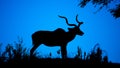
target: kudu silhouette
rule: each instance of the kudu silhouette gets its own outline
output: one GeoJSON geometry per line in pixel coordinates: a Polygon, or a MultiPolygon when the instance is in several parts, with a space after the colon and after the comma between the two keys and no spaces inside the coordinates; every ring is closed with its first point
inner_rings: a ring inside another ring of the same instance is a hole
{"type": "Polygon", "coordinates": [[[59,16],[58,14],[59,17],[65,19],[67,24],[67,25],[72,26],[74,26],[74,28],[68,28],[69,31],[67,32],[64,30],[60,28],[59,28],[54,31],[38,31],[33,34],[32,35],[32,40],[33,46],[31,50],[30,51],[30,56],[33,56],[33,54],[36,49],[36,47],[37,49],[39,45],[40,46],[42,44],[49,46],[60,46],[61,48],[61,52],[63,60],[65,58],[67,58],[67,54],[66,47],[68,43],[68,42],[72,41],[75,37],[77,35],[83,36],[82,35],[84,34],[79,28],[82,23],[83,25],[83,22],[79,22],[77,18],[78,18],[78,15],[76,15],[76,20],[78,24],[78,26],[74,24],[69,24],[67,18],[63,16],[59,16]]]}

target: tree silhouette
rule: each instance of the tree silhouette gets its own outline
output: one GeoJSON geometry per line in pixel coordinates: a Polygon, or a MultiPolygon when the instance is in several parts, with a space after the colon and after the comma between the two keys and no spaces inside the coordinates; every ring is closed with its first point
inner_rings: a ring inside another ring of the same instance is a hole
{"type": "Polygon", "coordinates": [[[117,7],[113,9],[110,10],[110,11],[115,18],[116,18],[120,17],[120,4],[116,5],[117,7]]]}
{"type": "MultiPolygon", "coordinates": [[[[111,4],[113,2],[117,2],[117,0],[80,0],[78,6],[81,6],[79,7],[84,8],[90,1],[92,3],[94,7],[99,6],[99,7],[98,11],[102,9],[104,7],[108,7],[110,3],[111,4]]],[[[107,10],[114,16],[112,17],[119,18],[120,16],[120,2],[119,0],[118,4],[114,4],[115,6],[115,8],[110,9],[112,8],[108,8],[105,10],[107,10]]]]}

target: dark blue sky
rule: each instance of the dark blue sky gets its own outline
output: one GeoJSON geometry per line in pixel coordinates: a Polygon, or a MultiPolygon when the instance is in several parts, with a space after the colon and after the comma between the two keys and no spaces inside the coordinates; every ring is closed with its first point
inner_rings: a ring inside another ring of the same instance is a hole
{"type": "MultiPolygon", "coordinates": [[[[69,26],[64,22],[66,21],[62,19],[57,16],[60,15],[64,16],[68,18],[69,23],[72,23],[77,24],[76,20],[75,22],[75,18],[76,14],[80,15],[78,17],[79,20],[84,22],[84,24],[82,24],[80,28],[85,34],[82,36],[76,36],[76,38],[68,44],[67,48],[68,52],[68,56],[73,57],[74,57],[77,52],[77,46],[80,46],[83,52],[86,51],[86,52],[90,52],[94,46],[95,44],[99,43],[101,48],[104,50],[106,50],[108,55],[109,60],[113,62],[119,62],[120,64],[120,55],[119,51],[120,47],[120,18],[116,19],[104,8],[97,13],[96,14],[93,12],[97,11],[97,8],[95,8],[90,4],[89,4],[84,8],[82,8],[78,7],[78,0],[0,0],[0,42],[3,43],[4,46],[8,44],[8,43],[12,43],[16,40],[18,36],[22,37],[24,42],[25,47],[31,48],[32,47],[32,43],[31,36],[35,31],[42,30],[50,30],[50,31],[54,30],[58,28],[62,28],[66,31],[68,31],[67,27],[68,28],[69,26]]],[[[60,55],[57,55],[56,51],[60,49],[60,47],[50,47],[52,48],[42,45],[36,50],[41,54],[44,55],[48,55],[50,51],[51,52],[54,54],[53,57],[60,57],[60,55]]]]}

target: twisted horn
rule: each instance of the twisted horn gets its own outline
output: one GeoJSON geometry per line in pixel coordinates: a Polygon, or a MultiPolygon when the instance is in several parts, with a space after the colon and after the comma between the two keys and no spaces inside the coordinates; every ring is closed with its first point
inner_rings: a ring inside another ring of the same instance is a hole
{"type": "Polygon", "coordinates": [[[67,24],[70,26],[77,26],[74,24],[69,24],[67,18],[63,16],[57,15],[61,18],[64,18],[65,19],[67,24]]]}
{"type": "Polygon", "coordinates": [[[83,22],[79,22],[78,19],[78,13],[76,16],[76,20],[78,24],[79,27],[81,24],[83,24],[83,22]]]}

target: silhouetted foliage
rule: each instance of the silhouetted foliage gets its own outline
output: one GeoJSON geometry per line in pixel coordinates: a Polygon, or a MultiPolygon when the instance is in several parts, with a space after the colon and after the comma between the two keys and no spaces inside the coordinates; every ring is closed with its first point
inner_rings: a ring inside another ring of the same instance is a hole
{"type": "Polygon", "coordinates": [[[100,44],[96,44],[90,54],[90,56],[89,54],[87,60],[89,60],[92,64],[97,63],[95,64],[100,64],[104,62],[104,61],[107,62],[108,62],[108,58],[106,54],[106,56],[102,56],[103,52],[100,48],[99,45],[100,44]]]}
{"type": "Polygon", "coordinates": [[[114,0],[80,0],[80,3],[78,4],[80,7],[84,7],[90,2],[96,7],[98,4],[100,7],[100,9],[104,7],[104,6],[108,6],[108,4],[112,1],[114,0]]]}
{"type": "Polygon", "coordinates": [[[115,18],[116,18],[120,17],[120,4],[116,5],[116,8],[115,9],[111,9],[110,11],[115,18]]]}
{"type": "MultiPolygon", "coordinates": [[[[26,50],[27,49],[22,47],[24,46],[23,44],[23,40],[20,40],[19,38],[18,42],[15,42],[14,46],[10,44],[7,45],[5,49],[7,49],[2,53],[0,55],[0,65],[3,64],[31,64],[29,65],[34,64],[39,64],[37,65],[42,64],[115,64],[113,63],[108,61],[108,57],[107,55],[103,56],[102,54],[104,53],[103,49],[102,51],[99,44],[96,44],[92,50],[92,51],[87,54],[86,53],[85,51],[83,56],[82,53],[82,49],[79,47],[77,47],[78,50],[76,56],[73,58],[68,58],[64,59],[58,58],[51,58],[52,54],[51,51],[48,56],[49,57],[42,58],[39,56],[37,56],[37,52],[36,51],[32,57],[30,57],[30,56],[26,50]],[[4,60],[3,58],[4,56],[4,60]]],[[[1,43],[0,47],[2,45],[1,43]]],[[[60,54],[58,52],[56,53],[60,54]]],[[[61,50],[57,50],[59,51],[61,50]]]]}
{"type": "Polygon", "coordinates": [[[4,60],[2,60],[6,63],[14,63],[16,64],[20,62],[21,61],[25,60],[29,58],[29,54],[27,53],[27,49],[25,48],[23,48],[23,40],[18,38],[18,42],[15,41],[14,45],[10,44],[7,45],[4,52],[2,53],[2,57],[4,57],[4,60]],[[17,63],[15,63],[15,62],[16,62],[17,63]]]}
{"type": "Polygon", "coordinates": [[[2,50],[1,52],[2,48],[2,43],[0,43],[0,64],[4,62],[5,58],[2,54],[2,50]]]}
{"type": "MultiPolygon", "coordinates": [[[[93,7],[99,6],[99,7],[98,11],[102,9],[104,7],[110,6],[109,5],[110,3],[116,1],[114,0],[80,0],[78,6],[81,6],[79,7],[83,8],[90,2],[95,6],[93,7]]],[[[108,12],[110,9],[110,13],[116,18],[119,18],[120,16],[120,4],[119,6],[120,2],[120,0],[118,4],[119,5],[113,4],[117,6],[116,7],[114,10],[114,8],[112,9],[108,8],[108,12]]]]}
{"type": "Polygon", "coordinates": [[[77,54],[75,57],[75,58],[82,59],[82,51],[80,47],[77,47],[77,51],[78,49],[77,54]]]}

